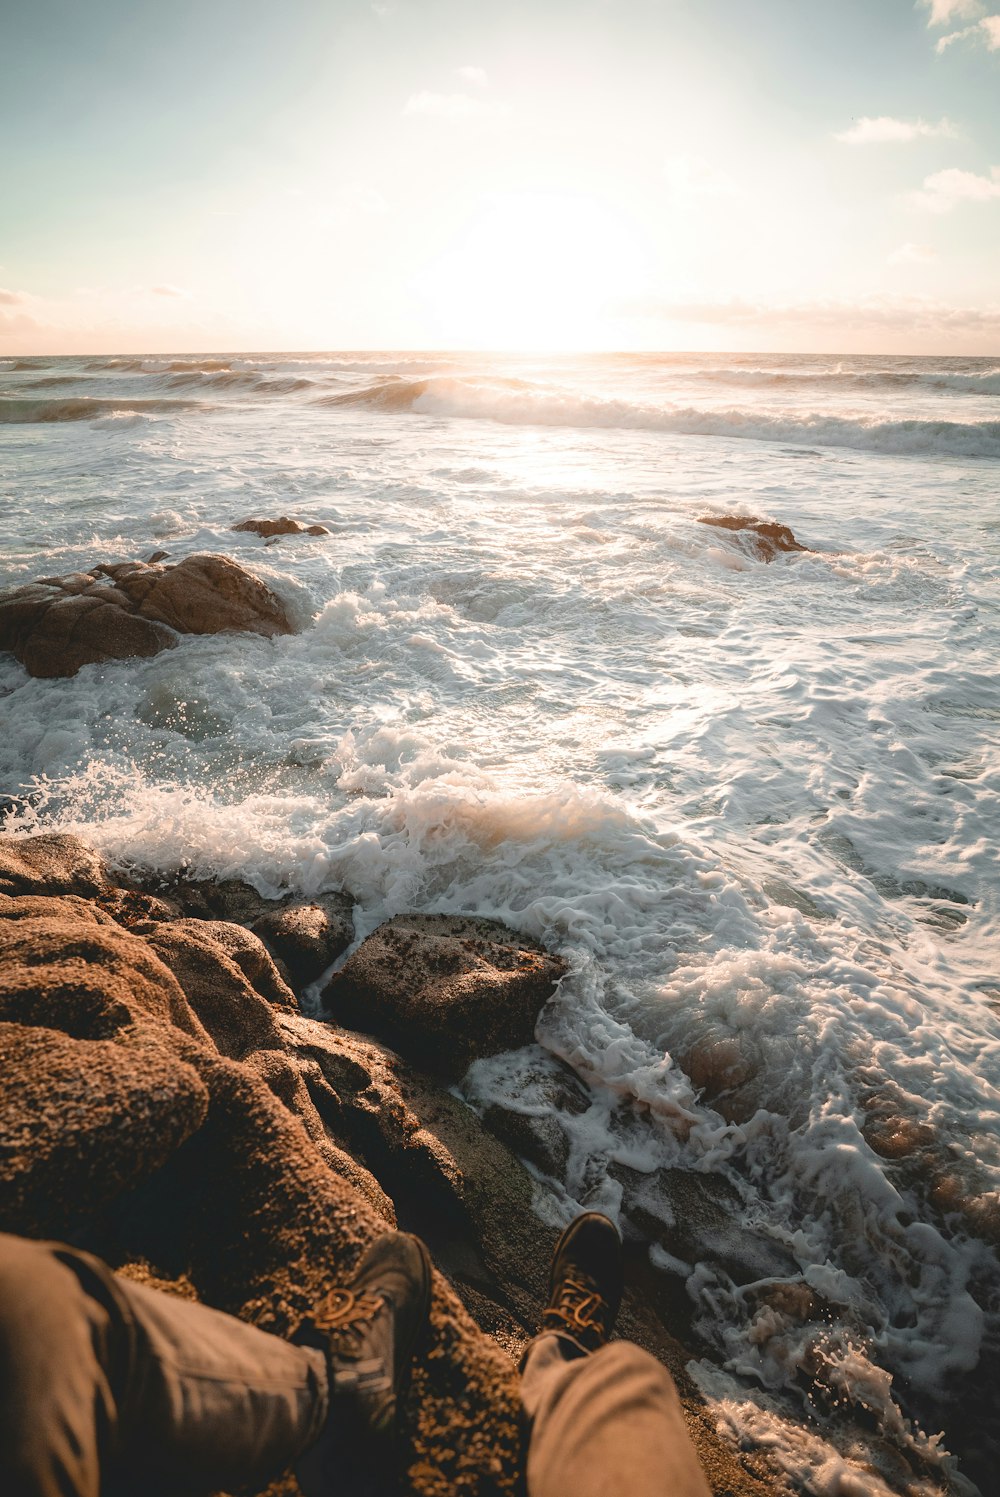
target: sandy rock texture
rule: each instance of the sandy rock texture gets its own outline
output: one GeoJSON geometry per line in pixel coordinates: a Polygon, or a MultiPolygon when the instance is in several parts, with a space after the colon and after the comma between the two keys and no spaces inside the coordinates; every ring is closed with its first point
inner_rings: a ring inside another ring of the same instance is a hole
{"type": "MultiPolygon", "coordinates": [[[[72,838],[47,838],[42,843],[0,841],[5,888],[14,892],[20,867],[28,889],[0,896],[0,1052],[19,1085],[5,1088],[0,1117],[0,1230],[65,1237],[101,1253],[115,1265],[140,1264],[159,1281],[185,1280],[203,1300],[277,1332],[288,1332],[330,1286],[348,1280],[361,1251],[395,1214],[388,1195],[325,1120],[337,1118],[337,1102],[318,1068],[299,1067],[278,1026],[287,1009],[270,1004],[233,961],[229,987],[196,1006],[149,940],[118,925],[106,911],[69,891],[75,867],[87,870],[92,885],[113,882],[72,838]],[[54,891],[49,897],[36,894],[41,879],[54,891]]],[[[516,1378],[510,1360],[477,1328],[442,1275],[435,1274],[431,1339],[404,1409],[406,1466],[400,1490],[431,1494],[513,1492],[522,1459],[516,1378]]],[[[182,937],[184,979],[190,986],[191,934],[183,920],[154,922],[160,944],[172,958],[182,937]]]]}
{"type": "Polygon", "coordinates": [[[699,523],[724,529],[738,534],[743,551],[758,561],[771,562],[779,553],[804,552],[810,549],[798,541],[789,527],[775,522],[765,521],[748,516],[718,516],[700,518],[699,523]]]}
{"type": "Polygon", "coordinates": [[[247,631],[268,636],[293,632],[284,604],[264,582],[227,557],[195,554],[172,566],[139,562],[101,565],[90,571],[43,579],[0,592],[0,649],[10,650],[32,675],[42,677],[70,676],[87,664],[125,658],[152,656],[175,645],[182,633],[209,634],[230,630],[247,631]]]}
{"type": "Polygon", "coordinates": [[[566,970],[564,964],[537,943],[515,934],[497,922],[471,916],[397,916],[378,927],[355,951],[322,992],[322,1003],[334,1018],[351,1028],[375,1033],[430,1070],[443,1074],[462,1075],[472,1059],[531,1043],[539,1011],[566,970]]]}

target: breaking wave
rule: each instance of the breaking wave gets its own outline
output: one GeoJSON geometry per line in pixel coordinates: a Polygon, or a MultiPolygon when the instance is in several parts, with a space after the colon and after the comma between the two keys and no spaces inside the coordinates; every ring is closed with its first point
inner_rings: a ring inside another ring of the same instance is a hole
{"type": "Polygon", "coordinates": [[[205,408],[200,402],[171,399],[154,399],[74,397],[63,399],[22,399],[0,398],[0,424],[49,423],[89,420],[116,414],[153,415],[186,409],[205,408]]]}
{"type": "Polygon", "coordinates": [[[704,410],[691,407],[643,405],[619,400],[591,398],[515,380],[479,381],[449,378],[404,379],[391,376],[359,391],[323,397],[318,403],[329,408],[362,407],[390,412],[493,421],[506,424],[637,430],[817,446],[840,447],[897,455],[1000,459],[1000,421],[964,422],[941,420],[853,418],[814,413],[767,414],[756,409],[704,410]]]}
{"type": "Polygon", "coordinates": [[[698,380],[713,383],[767,388],[790,389],[799,386],[808,389],[842,389],[862,391],[888,391],[905,390],[950,391],[974,395],[1000,395],[1000,368],[976,372],[911,371],[882,369],[866,370],[788,371],[733,367],[700,369],[692,372],[698,380]]]}

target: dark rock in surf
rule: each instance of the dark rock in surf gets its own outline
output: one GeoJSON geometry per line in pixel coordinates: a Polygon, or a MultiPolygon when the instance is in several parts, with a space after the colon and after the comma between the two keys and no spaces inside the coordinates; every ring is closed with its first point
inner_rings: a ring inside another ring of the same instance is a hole
{"type": "Polygon", "coordinates": [[[377,1034],[434,1072],[460,1076],[472,1060],[532,1042],[537,1016],[566,969],[564,963],[530,938],[522,937],[496,921],[472,917],[442,916],[398,916],[377,928],[352,955],[323,991],[322,1000],[334,1017],[350,1027],[377,1034]]]}
{"type": "Polygon", "coordinates": [[[320,524],[305,525],[288,517],[281,517],[277,519],[248,519],[232,526],[231,529],[236,532],[251,532],[263,537],[278,537],[291,534],[304,534],[312,536],[328,535],[332,532],[320,524]]]}
{"type": "Polygon", "coordinates": [[[32,675],[42,677],[71,676],[86,664],[152,656],[176,645],[181,634],[211,634],[231,630],[271,636],[291,633],[293,627],[283,603],[266,584],[228,557],[196,554],[173,566],[135,562],[97,566],[93,570],[44,579],[0,592],[0,649],[10,650],[32,675]]]}
{"type": "Polygon", "coordinates": [[[287,970],[294,986],[300,988],[318,979],[346,949],[353,939],[353,900],[347,895],[334,893],[320,896],[314,902],[290,904],[267,913],[253,922],[252,929],[281,961],[287,970]]]}
{"type": "Polygon", "coordinates": [[[789,527],[773,522],[765,521],[746,516],[699,517],[699,523],[741,533],[744,546],[755,559],[770,563],[779,553],[805,552],[810,549],[799,542],[789,527]]]}

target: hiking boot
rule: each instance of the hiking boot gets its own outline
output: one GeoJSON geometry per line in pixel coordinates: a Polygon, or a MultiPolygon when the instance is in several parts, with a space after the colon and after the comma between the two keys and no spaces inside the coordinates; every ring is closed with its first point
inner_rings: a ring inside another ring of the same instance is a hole
{"type": "Polygon", "coordinates": [[[623,1286],[622,1242],[617,1229],[608,1217],[596,1212],[587,1212],[575,1219],[564,1231],[555,1248],[550,1273],[548,1305],[542,1314],[540,1332],[552,1331],[569,1338],[583,1351],[592,1352],[607,1342],[613,1329],[621,1299],[623,1286]]]}
{"type": "Polygon", "coordinates": [[[326,1424],[317,1442],[296,1462],[296,1473],[303,1491],[309,1494],[349,1490],[352,1494],[378,1490],[394,1460],[397,1408],[408,1384],[415,1350],[429,1317],[431,1264],[427,1249],[417,1237],[393,1231],[378,1238],[367,1250],[349,1287],[332,1289],[296,1333],[295,1341],[324,1350],[327,1359],[330,1406],[326,1424]]]}

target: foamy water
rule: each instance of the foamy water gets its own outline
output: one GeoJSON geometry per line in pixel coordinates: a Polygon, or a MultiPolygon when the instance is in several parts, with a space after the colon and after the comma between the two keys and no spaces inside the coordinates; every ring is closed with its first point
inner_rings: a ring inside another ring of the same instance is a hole
{"type": "Polygon", "coordinates": [[[557,1221],[585,1203],[612,1212],[686,1295],[704,1353],[691,1369],[729,1436],[768,1453],[794,1489],[825,1494],[990,1490],[988,1390],[1000,1343],[1000,966],[996,848],[999,814],[1000,361],[709,356],[568,358],[350,355],[0,361],[5,583],[151,554],[220,550],[252,566],[288,599],[302,631],[288,638],[197,637],[158,657],[39,682],[0,655],[0,791],[33,796],[15,827],[74,830],[116,860],[251,878],[262,891],[349,889],[359,938],[397,911],[467,911],[498,917],[560,950],[571,966],[528,1051],[475,1064],[462,1088],[471,1105],[551,1115],[556,1056],[584,1078],[586,1103],[560,1112],[567,1165],[538,1183],[538,1209],[557,1221]],[[780,521],[811,549],[764,565],[733,535],[696,520],[735,512],[780,521]],[[676,1172],[689,1171],[726,1222],[685,1253],[676,1172]],[[328,526],[331,536],[265,542],[228,528],[244,518],[284,515],[328,526]]]}

